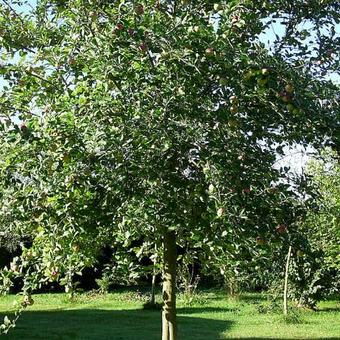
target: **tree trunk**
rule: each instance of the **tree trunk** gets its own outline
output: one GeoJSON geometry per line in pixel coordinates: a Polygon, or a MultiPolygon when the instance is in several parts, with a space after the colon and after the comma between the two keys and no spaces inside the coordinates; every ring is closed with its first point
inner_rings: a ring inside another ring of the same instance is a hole
{"type": "MultiPolygon", "coordinates": [[[[153,265],[153,271],[152,280],[151,295],[150,304],[154,306],[156,301],[155,300],[156,281],[157,270],[156,269],[157,257],[155,257],[154,256],[153,265]]],[[[155,253],[154,255],[156,256],[157,252],[157,245],[155,245],[155,253]]]]}
{"type": "Polygon", "coordinates": [[[289,246],[287,257],[285,273],[284,289],[283,304],[283,309],[284,315],[287,315],[288,313],[288,303],[287,299],[288,289],[288,283],[289,269],[291,253],[292,248],[293,247],[289,246]]]}
{"type": "Polygon", "coordinates": [[[155,305],[155,289],[156,279],[156,275],[155,268],[152,276],[152,281],[151,294],[150,303],[151,305],[155,305]]]}
{"type": "Polygon", "coordinates": [[[163,281],[163,298],[162,325],[162,340],[176,340],[177,338],[176,308],[175,282],[176,278],[176,262],[177,258],[176,247],[176,235],[174,231],[164,231],[164,258],[163,281]]]}

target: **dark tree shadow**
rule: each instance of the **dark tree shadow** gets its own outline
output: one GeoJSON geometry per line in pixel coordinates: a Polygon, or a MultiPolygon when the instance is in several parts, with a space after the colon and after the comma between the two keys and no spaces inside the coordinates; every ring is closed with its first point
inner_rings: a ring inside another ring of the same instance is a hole
{"type": "Polygon", "coordinates": [[[180,314],[187,314],[206,313],[220,313],[233,312],[237,312],[241,309],[235,308],[213,307],[178,307],[177,309],[177,313],[180,314]]]}
{"type": "MultiPolygon", "coordinates": [[[[114,311],[98,309],[76,309],[78,310],[46,311],[42,312],[28,311],[24,313],[18,322],[16,328],[12,329],[8,335],[3,338],[18,340],[36,340],[40,339],[49,340],[59,340],[78,339],[85,340],[89,339],[108,340],[159,340],[161,337],[161,315],[159,311],[153,311],[140,309],[136,310],[128,310],[114,311]]],[[[221,334],[231,328],[233,322],[200,318],[178,315],[179,331],[179,339],[188,340],[215,340],[221,338],[221,334]]],[[[4,318],[1,314],[0,318],[4,318]]]]}

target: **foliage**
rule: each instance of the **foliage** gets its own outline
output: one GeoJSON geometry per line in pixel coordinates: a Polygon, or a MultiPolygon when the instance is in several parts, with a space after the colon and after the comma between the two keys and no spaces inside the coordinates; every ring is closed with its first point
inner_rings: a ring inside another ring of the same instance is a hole
{"type": "Polygon", "coordinates": [[[340,196],[340,169],[337,154],[329,149],[324,151],[321,159],[314,159],[309,162],[307,170],[310,175],[314,184],[318,189],[321,195],[315,210],[310,210],[305,226],[305,230],[313,247],[323,253],[323,257],[327,266],[340,269],[340,230],[339,226],[340,196]]]}
{"type": "MultiPolygon", "coordinates": [[[[291,213],[292,184],[287,184],[288,168],[273,169],[277,154],[283,154],[283,147],[295,143],[319,147],[325,143],[337,146],[336,111],[338,88],[324,78],[324,69],[337,70],[338,58],[330,49],[334,35],[331,28],[338,6],[337,1],[313,1],[311,7],[300,0],[296,6],[287,1],[224,1],[218,8],[210,2],[166,1],[130,2],[58,1],[40,0],[30,12],[20,14],[5,2],[0,8],[0,30],[2,54],[1,76],[6,81],[1,98],[2,111],[0,163],[0,222],[12,232],[29,234],[33,240],[32,248],[23,250],[17,274],[26,277],[25,289],[30,292],[45,283],[59,280],[69,288],[74,274],[93,264],[101,246],[119,240],[128,248],[136,239],[160,247],[164,233],[175,229],[179,247],[189,240],[193,247],[204,247],[213,251],[224,241],[230,254],[236,253],[248,243],[264,242],[279,224],[291,225],[301,212],[291,213]],[[270,54],[258,38],[277,16],[287,25],[284,37],[275,41],[275,52],[270,54]],[[298,26],[308,20],[317,33],[317,46],[311,50],[304,47],[298,26]],[[316,61],[320,61],[320,67],[314,67],[316,61]]],[[[296,182],[295,190],[306,194],[307,187],[296,182]]],[[[13,1],[14,6],[26,3],[13,1]]]]}

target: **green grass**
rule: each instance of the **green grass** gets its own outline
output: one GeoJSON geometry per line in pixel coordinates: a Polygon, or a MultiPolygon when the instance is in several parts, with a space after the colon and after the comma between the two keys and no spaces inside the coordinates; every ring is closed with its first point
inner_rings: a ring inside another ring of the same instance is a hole
{"type": "MultiPolygon", "coordinates": [[[[194,298],[190,304],[179,298],[178,305],[179,339],[184,340],[237,339],[340,339],[340,304],[335,301],[323,302],[319,304],[319,311],[300,311],[292,310],[292,314],[288,319],[284,319],[278,309],[272,308],[265,295],[257,294],[248,294],[242,295],[237,299],[228,299],[222,292],[214,291],[205,291],[194,298]]],[[[34,296],[35,304],[23,314],[16,327],[4,338],[25,340],[34,339],[89,339],[160,340],[160,311],[143,310],[143,299],[141,295],[131,291],[122,290],[105,296],[84,294],[77,297],[74,302],[70,302],[64,294],[40,294],[34,296]]],[[[0,313],[3,315],[13,309],[13,302],[18,298],[14,296],[1,297],[0,304],[0,313]]]]}

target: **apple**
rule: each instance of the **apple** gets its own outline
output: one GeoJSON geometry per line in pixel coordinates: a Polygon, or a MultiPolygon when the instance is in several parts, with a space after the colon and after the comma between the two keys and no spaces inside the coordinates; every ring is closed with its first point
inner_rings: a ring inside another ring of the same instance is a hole
{"type": "Polygon", "coordinates": [[[218,3],[215,3],[213,7],[216,12],[221,11],[219,10],[223,10],[223,5],[218,3]]]}
{"type": "Polygon", "coordinates": [[[262,68],[261,71],[262,75],[266,76],[270,74],[270,69],[268,68],[262,68]]]}
{"type": "Polygon", "coordinates": [[[205,54],[207,58],[208,57],[209,58],[214,56],[215,54],[215,52],[213,48],[208,48],[205,50],[205,54]]]}
{"type": "Polygon", "coordinates": [[[34,303],[34,302],[33,298],[29,295],[25,295],[22,303],[21,303],[24,307],[33,305],[34,303]]]}
{"type": "Polygon", "coordinates": [[[24,133],[28,132],[28,126],[27,128],[26,124],[23,123],[22,125],[21,123],[20,130],[24,133]]]}
{"type": "Polygon", "coordinates": [[[52,269],[51,274],[50,275],[52,280],[56,280],[58,277],[58,270],[56,269],[52,269]]]}
{"type": "Polygon", "coordinates": [[[305,253],[301,250],[298,250],[296,253],[296,254],[298,257],[302,257],[304,254],[305,253]]]}
{"type": "Polygon", "coordinates": [[[25,254],[26,259],[29,260],[33,258],[34,254],[32,250],[30,249],[26,251],[25,254]]]}
{"type": "Polygon", "coordinates": [[[232,25],[236,25],[234,24],[238,23],[239,19],[239,16],[235,16],[233,17],[232,17],[231,21],[232,25]]]}
{"type": "Polygon", "coordinates": [[[249,194],[251,191],[251,189],[249,188],[244,188],[243,191],[245,194],[249,194]]]}
{"type": "Polygon", "coordinates": [[[264,238],[260,236],[256,237],[256,244],[259,245],[264,245],[266,243],[264,238]]]}
{"type": "Polygon", "coordinates": [[[90,19],[95,20],[97,19],[98,15],[96,12],[92,11],[88,13],[90,14],[89,15],[90,19]]]}
{"type": "Polygon", "coordinates": [[[136,4],[134,8],[135,13],[138,15],[142,15],[144,12],[144,8],[142,4],[136,4]]]}
{"type": "Polygon", "coordinates": [[[194,26],[193,29],[193,31],[197,33],[199,30],[200,29],[199,26],[194,26]]]}
{"type": "Polygon", "coordinates": [[[183,0],[181,1],[182,5],[186,6],[190,4],[190,0],[183,0]]]}
{"type": "Polygon", "coordinates": [[[63,162],[67,162],[66,163],[70,161],[70,155],[68,153],[64,153],[62,156],[62,157],[63,162]]]}
{"type": "Polygon", "coordinates": [[[234,128],[238,127],[238,123],[237,120],[231,119],[230,121],[229,119],[227,123],[230,128],[234,128]]]}
{"type": "Polygon", "coordinates": [[[292,93],[294,90],[293,86],[290,84],[286,84],[285,87],[285,91],[288,93],[292,93]]]}
{"type": "Polygon", "coordinates": [[[74,58],[72,56],[71,59],[70,57],[68,61],[69,65],[75,65],[76,62],[74,58]]]}
{"type": "Polygon", "coordinates": [[[289,103],[290,104],[286,104],[288,105],[286,106],[288,111],[292,113],[294,113],[295,108],[293,104],[289,103]]]}
{"type": "Polygon", "coordinates": [[[237,96],[233,95],[229,98],[229,102],[232,104],[237,104],[238,103],[238,99],[237,96]]]}
{"type": "Polygon", "coordinates": [[[285,92],[281,92],[280,91],[279,96],[283,102],[289,102],[291,101],[291,97],[285,92]]]}
{"type": "Polygon", "coordinates": [[[10,265],[10,270],[15,273],[19,272],[19,266],[15,263],[12,262],[10,265]]]}
{"type": "Polygon", "coordinates": [[[116,26],[116,30],[120,30],[119,31],[123,30],[124,26],[122,23],[118,23],[116,26]]]}
{"type": "Polygon", "coordinates": [[[225,86],[228,84],[228,80],[226,78],[222,77],[220,78],[219,79],[219,83],[220,85],[225,86]]]}
{"type": "Polygon", "coordinates": [[[259,78],[258,77],[257,82],[259,86],[263,86],[267,84],[268,80],[267,78],[259,78]]]}
{"type": "Polygon", "coordinates": [[[222,217],[224,214],[224,209],[223,208],[219,208],[217,211],[217,215],[218,217],[222,217]]]}
{"type": "Polygon", "coordinates": [[[76,253],[78,253],[80,249],[80,248],[79,244],[76,243],[72,245],[72,250],[76,253]]]}
{"type": "Polygon", "coordinates": [[[143,43],[141,44],[140,44],[139,48],[144,52],[148,51],[147,50],[147,46],[143,43]]]}
{"type": "Polygon", "coordinates": [[[238,111],[238,107],[236,105],[232,105],[230,108],[230,112],[233,113],[237,113],[238,111]]]}
{"type": "Polygon", "coordinates": [[[280,233],[278,234],[283,234],[287,232],[287,228],[286,225],[282,224],[279,224],[276,228],[276,232],[280,233]]]}

